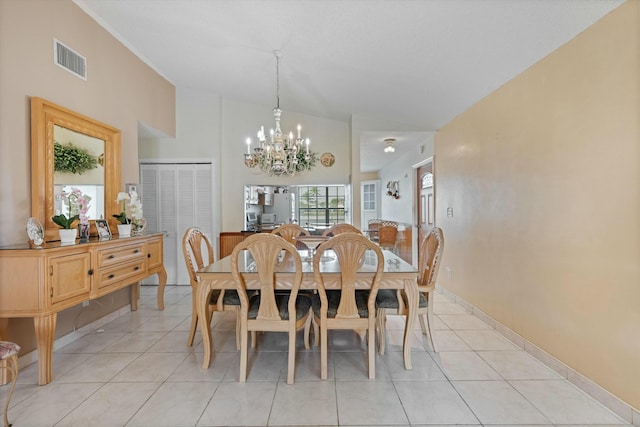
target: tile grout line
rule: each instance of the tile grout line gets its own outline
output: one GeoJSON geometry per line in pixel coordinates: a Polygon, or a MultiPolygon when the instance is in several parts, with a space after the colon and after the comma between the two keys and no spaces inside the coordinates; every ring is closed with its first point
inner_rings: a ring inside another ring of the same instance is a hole
{"type": "Polygon", "coordinates": [[[437,284],[436,290],[459,304],[477,318],[484,322],[519,348],[529,354],[586,394],[591,397],[628,423],[640,426],[640,412],[633,407],[591,380],[546,352],[509,328],[455,294],[437,284]]]}

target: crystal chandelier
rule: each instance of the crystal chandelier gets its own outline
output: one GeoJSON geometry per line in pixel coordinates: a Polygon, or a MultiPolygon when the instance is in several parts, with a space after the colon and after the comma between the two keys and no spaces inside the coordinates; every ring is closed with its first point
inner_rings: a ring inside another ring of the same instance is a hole
{"type": "Polygon", "coordinates": [[[270,130],[270,139],[266,138],[263,125],[257,133],[257,142],[252,153],[251,146],[252,142],[250,138],[246,139],[247,152],[244,156],[244,165],[250,168],[258,167],[260,171],[270,176],[275,175],[279,176],[285,174],[292,176],[299,172],[310,169],[311,165],[312,155],[309,150],[310,140],[301,138],[301,125],[297,125],[297,138],[294,139],[292,131],[287,135],[283,134],[280,124],[282,110],[279,105],[279,69],[280,51],[275,50],[274,54],[276,58],[276,106],[273,110],[276,126],[270,130]],[[303,141],[307,149],[303,151],[303,141]]]}

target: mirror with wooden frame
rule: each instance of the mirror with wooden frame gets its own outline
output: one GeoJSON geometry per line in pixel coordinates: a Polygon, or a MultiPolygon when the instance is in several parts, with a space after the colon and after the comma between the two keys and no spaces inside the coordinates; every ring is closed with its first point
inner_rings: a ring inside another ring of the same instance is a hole
{"type": "Polygon", "coordinates": [[[52,217],[60,213],[65,213],[59,195],[62,190],[75,187],[92,197],[89,215],[91,220],[105,218],[113,229],[117,228],[113,214],[119,213],[120,207],[116,200],[121,185],[120,176],[121,134],[119,130],[110,126],[38,97],[31,97],[31,156],[32,178],[32,215],[42,223],[45,230],[45,241],[59,240],[58,231],[60,227],[53,222],[52,217]]]}

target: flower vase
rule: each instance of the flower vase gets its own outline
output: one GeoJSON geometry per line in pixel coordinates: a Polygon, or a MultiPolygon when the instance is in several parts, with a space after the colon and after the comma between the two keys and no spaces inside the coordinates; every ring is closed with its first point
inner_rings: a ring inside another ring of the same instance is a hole
{"type": "Polygon", "coordinates": [[[131,224],[119,224],[117,225],[119,237],[130,237],[131,235],[131,224]]]}
{"type": "Polygon", "coordinates": [[[74,228],[72,229],[60,229],[59,231],[60,241],[64,244],[75,243],[76,236],[78,230],[74,228]]]}
{"type": "Polygon", "coordinates": [[[88,242],[89,238],[90,230],[89,224],[78,224],[78,233],[80,241],[81,242],[88,242]]]}

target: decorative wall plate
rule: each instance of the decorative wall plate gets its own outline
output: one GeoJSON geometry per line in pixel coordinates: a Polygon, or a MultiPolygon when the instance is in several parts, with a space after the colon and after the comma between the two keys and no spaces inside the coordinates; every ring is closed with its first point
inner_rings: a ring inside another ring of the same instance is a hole
{"type": "Polygon", "coordinates": [[[26,227],[28,236],[35,246],[40,246],[44,241],[44,235],[43,228],[39,221],[36,218],[32,217],[28,219],[26,227]]]}
{"type": "Polygon", "coordinates": [[[335,160],[335,156],[332,153],[326,152],[321,155],[320,160],[321,164],[326,167],[330,167],[334,164],[335,160]]]}

